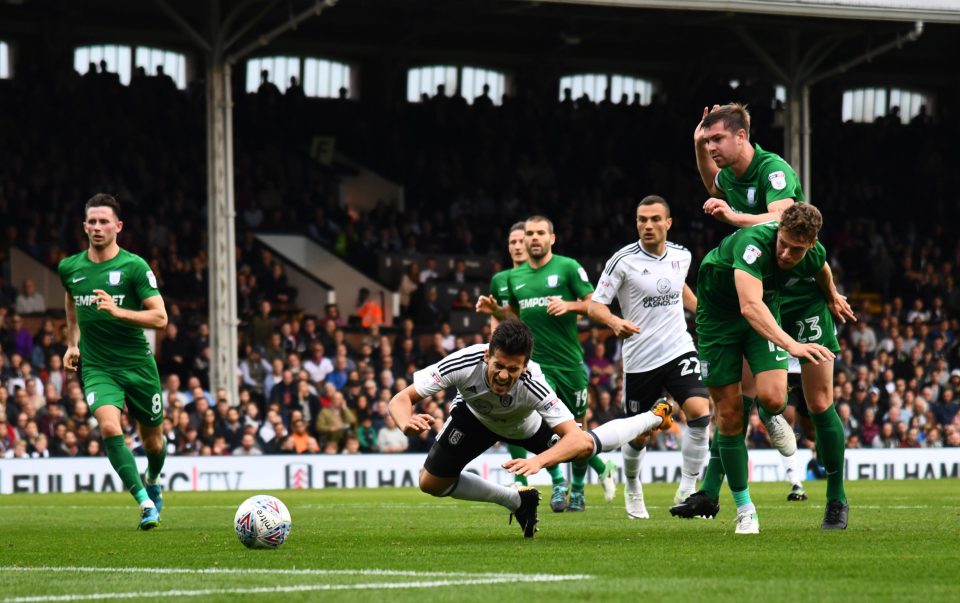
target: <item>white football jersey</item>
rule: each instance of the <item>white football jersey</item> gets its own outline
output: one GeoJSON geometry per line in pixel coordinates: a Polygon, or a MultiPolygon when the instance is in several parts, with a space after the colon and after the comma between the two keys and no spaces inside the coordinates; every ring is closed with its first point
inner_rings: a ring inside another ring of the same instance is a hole
{"type": "Polygon", "coordinates": [[[491,392],[486,380],[487,363],[483,359],[489,344],[476,344],[449,355],[440,362],[415,372],[412,383],[419,395],[426,397],[450,387],[456,387],[458,393],[455,404],[461,400],[478,420],[494,433],[508,439],[525,439],[535,434],[544,420],[551,428],[567,421],[571,421],[575,418],[547,383],[538,365],[531,360],[526,370],[506,395],[500,396],[491,392]]]}
{"type": "Polygon", "coordinates": [[[608,306],[616,297],[619,301],[623,317],[637,325],[641,332],[624,340],[622,354],[625,373],[637,373],[650,371],[681,355],[695,350],[692,338],[688,332],[683,307],[683,289],[692,258],[691,253],[682,246],[667,242],[665,253],[659,257],[649,254],[638,241],[623,248],[608,260],[592,299],[608,306]]]}

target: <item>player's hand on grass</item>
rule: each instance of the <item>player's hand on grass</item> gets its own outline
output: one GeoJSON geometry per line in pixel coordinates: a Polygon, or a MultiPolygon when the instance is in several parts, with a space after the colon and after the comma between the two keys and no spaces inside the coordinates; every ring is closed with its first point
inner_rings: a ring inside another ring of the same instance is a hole
{"type": "Polygon", "coordinates": [[[536,474],[543,468],[542,464],[535,460],[536,457],[521,459],[512,459],[502,464],[502,467],[511,473],[523,476],[530,476],[536,474]]]}
{"type": "Polygon", "coordinates": [[[639,334],[640,330],[638,326],[632,322],[618,317],[613,317],[615,318],[610,325],[609,325],[616,337],[623,339],[627,338],[635,334],[639,334]]]}
{"type": "Polygon", "coordinates": [[[805,358],[816,365],[833,360],[835,356],[831,351],[822,345],[811,343],[804,344],[798,343],[796,345],[786,350],[791,355],[800,359],[805,358]]]}
{"type": "Polygon", "coordinates": [[[63,359],[63,366],[68,370],[73,371],[77,371],[77,364],[80,358],[79,348],[76,346],[71,346],[66,349],[63,359]]]}
{"type": "Polygon", "coordinates": [[[563,301],[560,296],[550,296],[550,301],[547,306],[547,311],[549,315],[556,316],[562,316],[568,312],[567,302],[563,301]]]}
{"type": "Polygon", "coordinates": [[[845,296],[837,294],[832,300],[828,302],[828,306],[831,312],[843,325],[847,320],[848,319],[856,323],[857,319],[845,296]]]}
{"type": "Polygon", "coordinates": [[[410,419],[405,426],[402,426],[402,430],[406,436],[410,436],[417,435],[430,429],[434,421],[434,416],[427,414],[414,414],[410,419]]]}
{"type": "Polygon", "coordinates": [[[495,299],[491,296],[485,295],[481,295],[478,299],[475,308],[476,312],[489,315],[494,315],[502,309],[495,299]]]}
{"type": "Polygon", "coordinates": [[[102,311],[106,312],[112,316],[116,317],[119,309],[114,300],[113,297],[103,290],[97,289],[93,290],[93,292],[96,296],[96,303],[98,311],[102,311]]]}

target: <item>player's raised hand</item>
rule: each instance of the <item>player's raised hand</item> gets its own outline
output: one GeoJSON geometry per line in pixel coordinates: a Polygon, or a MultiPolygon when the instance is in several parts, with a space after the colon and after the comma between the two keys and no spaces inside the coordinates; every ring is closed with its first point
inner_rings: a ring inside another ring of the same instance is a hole
{"type": "Polygon", "coordinates": [[[501,310],[501,307],[493,297],[488,295],[480,295],[476,303],[475,310],[476,312],[488,315],[492,315],[501,310]]]}
{"type": "Polygon", "coordinates": [[[514,474],[524,476],[530,476],[536,474],[543,468],[542,464],[535,460],[535,457],[523,459],[512,459],[504,463],[501,467],[514,474]]]}
{"type": "Polygon", "coordinates": [[[832,314],[844,325],[848,319],[854,322],[858,320],[855,315],[845,296],[837,294],[833,299],[828,302],[828,306],[832,314]]]}
{"type": "Polygon", "coordinates": [[[554,316],[562,316],[568,312],[567,302],[563,301],[560,296],[551,296],[547,308],[547,314],[554,316]]]}
{"type": "Polygon", "coordinates": [[[706,144],[706,139],[705,132],[703,128],[703,120],[713,111],[719,108],[719,104],[714,104],[712,108],[704,107],[701,119],[696,128],[694,134],[694,140],[696,144],[706,144]]]}
{"type": "Polygon", "coordinates": [[[112,296],[105,291],[100,289],[96,289],[92,292],[97,296],[95,301],[98,311],[102,311],[106,312],[112,316],[116,316],[118,312],[118,307],[112,296]]]}
{"type": "Polygon", "coordinates": [[[66,349],[63,359],[63,366],[68,370],[73,371],[77,371],[77,364],[80,358],[79,348],[76,346],[71,346],[66,349]]]}
{"type": "Polygon", "coordinates": [[[427,414],[414,414],[402,429],[405,435],[410,436],[417,435],[430,429],[434,421],[434,416],[427,414]]]}
{"type": "Polygon", "coordinates": [[[816,365],[833,360],[835,356],[831,351],[822,345],[811,343],[804,343],[806,344],[797,343],[797,345],[786,351],[791,355],[797,358],[805,358],[816,365]]]}
{"type": "Polygon", "coordinates": [[[636,334],[640,334],[640,329],[635,323],[618,317],[614,317],[615,320],[609,325],[615,335],[619,338],[624,339],[636,334]]]}

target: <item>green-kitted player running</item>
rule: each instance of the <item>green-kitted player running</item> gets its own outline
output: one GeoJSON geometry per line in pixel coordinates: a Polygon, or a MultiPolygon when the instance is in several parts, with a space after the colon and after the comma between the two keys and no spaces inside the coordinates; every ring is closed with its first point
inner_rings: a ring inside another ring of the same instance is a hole
{"type": "MultiPolygon", "coordinates": [[[[585,271],[576,260],[551,253],[555,240],[552,222],[544,216],[532,216],[524,222],[524,239],[528,261],[508,272],[507,299],[511,311],[530,327],[534,335],[533,360],[540,365],[547,381],[583,427],[588,404],[587,391],[588,380],[584,362],[584,355],[577,331],[577,314],[586,314],[593,287],[585,271]]],[[[599,475],[607,503],[615,497],[614,475],[617,469],[615,464],[595,456],[586,461],[574,461],[568,505],[566,484],[557,482],[557,472],[551,473],[554,481],[551,503],[553,512],[585,510],[584,481],[588,466],[592,466],[599,475]]],[[[481,296],[476,309],[501,319],[506,309],[497,302],[504,296],[481,296]]]]}
{"type": "Polygon", "coordinates": [[[161,488],[157,482],[165,461],[166,449],[162,433],[163,411],[160,380],[154,357],[143,332],[144,328],[160,329],[167,325],[167,315],[155,276],[144,259],[119,247],[116,236],[122,229],[119,202],[109,194],[97,194],[86,203],[84,229],[89,240],[89,249],[62,260],[57,270],[66,292],[65,301],[68,346],[64,358],[64,367],[75,371],[82,358],[82,376],[87,404],[98,422],[107,456],[128,491],[134,496],[141,509],[139,528],[147,530],[159,525],[162,503],[161,488]],[[138,423],[148,462],[145,488],[132,453],[125,444],[120,417],[126,401],[129,412],[138,423]]]}

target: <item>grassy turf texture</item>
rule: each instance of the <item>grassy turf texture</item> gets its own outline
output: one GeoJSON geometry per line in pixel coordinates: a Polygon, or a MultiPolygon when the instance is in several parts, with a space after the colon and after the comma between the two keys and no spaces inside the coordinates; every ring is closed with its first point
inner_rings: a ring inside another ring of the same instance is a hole
{"type": "Polygon", "coordinates": [[[517,524],[507,525],[508,512],[499,506],[433,498],[412,489],[317,490],[268,492],[286,502],[294,525],[289,539],[279,550],[245,550],[232,531],[236,506],[254,492],[166,493],[161,527],[149,532],[136,531],[138,511],[128,494],[9,495],[0,498],[0,601],[166,600],[223,601],[257,600],[428,601],[703,601],[714,603],[729,601],[960,601],[960,483],[956,480],[862,481],[847,483],[851,526],[844,532],[822,532],[819,527],[823,512],[823,483],[808,483],[809,502],[786,502],[787,484],[752,484],[762,530],[759,536],[735,536],[732,499],[724,487],[720,514],[716,520],[679,520],[668,515],[675,485],[654,484],[644,487],[651,520],[627,520],[620,484],[616,501],[605,505],[598,486],[587,487],[587,512],[555,514],[548,509],[549,490],[542,491],[540,530],[532,541],[524,539],[517,524]]]}

